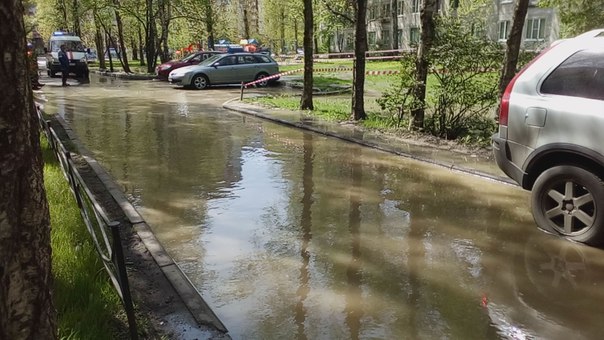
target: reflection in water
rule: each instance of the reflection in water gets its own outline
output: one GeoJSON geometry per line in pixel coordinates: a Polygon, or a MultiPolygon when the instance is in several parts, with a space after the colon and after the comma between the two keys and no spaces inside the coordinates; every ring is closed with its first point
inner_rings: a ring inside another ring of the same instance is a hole
{"type": "MultiPolygon", "coordinates": [[[[361,283],[362,278],[360,233],[361,215],[361,200],[360,193],[362,186],[362,170],[360,164],[355,156],[350,165],[351,173],[350,196],[349,198],[350,202],[349,221],[348,219],[351,244],[351,257],[346,272],[348,287],[346,291],[346,322],[350,332],[350,339],[359,339],[361,328],[361,319],[363,314],[362,305],[363,300],[362,296],[361,283]]],[[[361,155],[359,149],[359,160],[361,155]]]]}
{"type": "Polygon", "coordinates": [[[490,182],[335,140],[223,111],[216,98],[228,99],[237,95],[236,91],[215,88],[207,91],[177,91],[157,82],[139,83],[116,80],[103,85],[93,79],[89,86],[50,90],[47,111],[61,113],[98,160],[117,180],[163,244],[237,339],[408,339],[439,338],[462,339],[529,338],[598,338],[604,313],[604,253],[600,250],[571,244],[538,232],[527,210],[528,194],[516,188],[490,182]]]}
{"type": "Polygon", "coordinates": [[[312,219],[313,187],[313,134],[304,134],[303,155],[303,191],[301,220],[300,225],[302,229],[302,244],[300,253],[302,260],[300,271],[300,284],[296,293],[298,300],[296,307],[295,317],[298,329],[297,334],[297,339],[307,339],[305,329],[306,311],[304,307],[304,303],[310,290],[309,284],[310,278],[309,264],[311,255],[308,248],[312,238],[312,219]]]}

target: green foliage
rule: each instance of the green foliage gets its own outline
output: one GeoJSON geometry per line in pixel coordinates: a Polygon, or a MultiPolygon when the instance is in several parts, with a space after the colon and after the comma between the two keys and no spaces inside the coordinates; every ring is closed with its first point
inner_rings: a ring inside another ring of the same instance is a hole
{"type": "MultiPolygon", "coordinates": [[[[433,87],[429,103],[431,114],[427,117],[425,126],[426,130],[438,137],[449,139],[454,139],[475,133],[480,128],[488,127],[484,120],[492,120],[488,113],[498,100],[498,71],[502,62],[502,54],[498,44],[476,36],[467,26],[462,25],[460,21],[454,18],[444,18],[438,23],[435,43],[428,56],[432,60],[430,73],[435,76],[436,82],[433,87]]],[[[490,134],[492,130],[484,132],[490,134]]]]}
{"type": "Polygon", "coordinates": [[[400,62],[400,75],[397,82],[390,88],[385,91],[381,98],[377,99],[377,103],[380,105],[381,109],[387,111],[390,115],[392,122],[395,126],[400,127],[406,117],[406,113],[409,113],[421,104],[413,94],[413,89],[417,83],[415,79],[415,56],[412,54],[405,54],[400,62]]]}
{"type": "Polygon", "coordinates": [[[553,7],[557,9],[563,25],[561,35],[563,37],[570,37],[588,31],[592,29],[601,28],[604,18],[604,0],[539,0],[539,6],[544,7],[553,7]]]}
{"type": "MultiPolygon", "coordinates": [[[[425,122],[426,131],[438,137],[449,139],[463,138],[466,142],[479,143],[489,138],[495,128],[490,112],[498,100],[497,86],[498,82],[498,72],[502,62],[502,53],[499,45],[477,36],[473,30],[473,26],[461,23],[459,19],[450,17],[440,19],[437,26],[437,32],[434,44],[427,57],[431,60],[427,90],[426,107],[428,113],[425,122]]],[[[415,85],[415,56],[407,55],[401,60],[401,74],[396,83],[388,89],[377,101],[381,108],[390,114],[391,122],[394,126],[401,126],[407,121],[408,113],[420,104],[412,90],[415,85]]]]}

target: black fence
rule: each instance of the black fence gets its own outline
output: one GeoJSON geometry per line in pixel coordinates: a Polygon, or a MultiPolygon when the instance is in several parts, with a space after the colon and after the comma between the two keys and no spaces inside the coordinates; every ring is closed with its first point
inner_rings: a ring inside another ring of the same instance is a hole
{"type": "Polygon", "coordinates": [[[74,195],[84,221],[93,241],[95,247],[123,303],[127,316],[129,327],[130,339],[138,339],[137,327],[125,264],[120,234],[121,225],[119,222],[110,220],[87,186],[72,159],[71,154],[65,147],[52,127],[51,122],[45,119],[41,112],[37,110],[41,129],[46,136],[51,147],[60,163],[64,175],[67,180],[74,195]]]}

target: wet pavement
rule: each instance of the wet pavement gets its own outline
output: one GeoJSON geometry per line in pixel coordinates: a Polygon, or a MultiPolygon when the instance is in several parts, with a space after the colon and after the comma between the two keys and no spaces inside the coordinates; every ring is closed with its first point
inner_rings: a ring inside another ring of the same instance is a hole
{"type": "MultiPolygon", "coordinates": [[[[495,180],[501,176],[491,160],[383,140],[380,145],[413,159],[324,135],[335,132],[341,137],[376,143],[369,135],[346,126],[307,124],[323,132],[319,134],[223,109],[222,104],[240,94],[236,86],[197,91],[176,89],[159,82],[92,77],[90,84],[65,88],[48,85],[44,88],[47,113],[57,112],[70,124],[84,144],[116,180],[172,256],[227,327],[232,338],[364,339],[369,338],[409,338],[495,339],[499,338],[596,339],[600,336],[599,322],[604,316],[604,258],[602,250],[566,242],[538,231],[529,213],[529,193],[495,180]]],[[[228,105],[260,115],[270,115],[283,123],[297,125],[307,118],[291,112],[263,110],[231,101],[228,105]]],[[[258,93],[276,89],[251,90],[258,93]]]]}

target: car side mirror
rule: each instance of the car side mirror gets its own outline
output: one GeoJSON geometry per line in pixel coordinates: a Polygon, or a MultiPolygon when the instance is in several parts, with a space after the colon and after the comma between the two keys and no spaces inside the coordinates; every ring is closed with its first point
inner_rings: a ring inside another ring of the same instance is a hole
{"type": "Polygon", "coordinates": [[[90,54],[91,52],[90,48],[87,48],[86,51],[87,54],[90,54]]]}
{"type": "Polygon", "coordinates": [[[212,66],[216,68],[216,67],[221,65],[219,64],[221,63],[217,62],[212,65],[212,66]]]}

